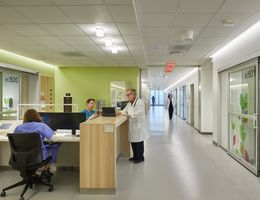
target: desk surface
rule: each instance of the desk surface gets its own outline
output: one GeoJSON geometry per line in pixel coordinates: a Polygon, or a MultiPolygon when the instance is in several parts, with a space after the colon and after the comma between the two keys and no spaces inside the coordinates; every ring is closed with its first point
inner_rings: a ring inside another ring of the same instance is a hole
{"type": "MultiPolygon", "coordinates": [[[[46,141],[55,142],[78,142],[80,141],[80,137],[77,137],[73,135],[61,135],[55,134],[57,135],[53,135],[53,137],[49,140],[46,141]]],[[[0,135],[0,142],[8,142],[8,137],[5,135],[0,135]]]]}

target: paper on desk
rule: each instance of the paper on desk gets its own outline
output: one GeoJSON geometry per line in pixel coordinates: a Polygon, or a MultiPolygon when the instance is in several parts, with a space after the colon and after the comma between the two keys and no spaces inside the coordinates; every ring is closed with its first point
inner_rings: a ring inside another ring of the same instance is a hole
{"type": "Polygon", "coordinates": [[[61,136],[72,135],[72,130],[58,129],[57,128],[56,134],[57,136],[61,136]]]}

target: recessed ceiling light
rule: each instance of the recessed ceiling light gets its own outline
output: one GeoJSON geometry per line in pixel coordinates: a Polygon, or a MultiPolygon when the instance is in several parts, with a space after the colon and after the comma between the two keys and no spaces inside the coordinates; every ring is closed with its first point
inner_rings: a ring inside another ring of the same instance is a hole
{"type": "Polygon", "coordinates": [[[112,52],[113,54],[117,54],[118,52],[118,48],[115,46],[112,47],[112,52]]]}
{"type": "Polygon", "coordinates": [[[103,28],[96,28],[96,36],[99,37],[104,37],[104,32],[103,28]]]}
{"type": "Polygon", "coordinates": [[[106,39],[105,44],[107,47],[111,47],[112,45],[112,40],[110,39],[106,39]]]}

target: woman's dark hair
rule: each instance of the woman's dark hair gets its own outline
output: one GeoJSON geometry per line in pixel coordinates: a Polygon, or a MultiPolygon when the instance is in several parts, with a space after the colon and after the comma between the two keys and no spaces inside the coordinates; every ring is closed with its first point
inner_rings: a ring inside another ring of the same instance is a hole
{"type": "Polygon", "coordinates": [[[95,103],[95,99],[87,99],[86,104],[86,105],[90,103],[90,101],[94,101],[95,103]]]}
{"type": "Polygon", "coordinates": [[[33,109],[29,109],[25,112],[23,120],[23,123],[30,122],[41,122],[41,117],[37,111],[33,109]]]}

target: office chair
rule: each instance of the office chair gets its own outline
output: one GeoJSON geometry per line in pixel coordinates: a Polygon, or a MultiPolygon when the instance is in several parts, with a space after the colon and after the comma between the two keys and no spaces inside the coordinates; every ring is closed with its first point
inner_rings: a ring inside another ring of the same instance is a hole
{"type": "Polygon", "coordinates": [[[51,160],[51,156],[44,160],[42,158],[42,147],[40,135],[36,133],[24,133],[22,134],[7,134],[9,142],[11,153],[9,163],[11,167],[19,171],[20,171],[20,175],[23,179],[23,180],[3,189],[1,193],[1,197],[6,196],[6,191],[19,186],[25,185],[23,190],[20,196],[20,200],[24,200],[24,195],[28,188],[32,188],[34,184],[44,185],[49,187],[49,192],[53,191],[53,185],[50,183],[51,179],[44,179],[40,176],[35,174],[36,170],[47,164],[51,160]]]}

